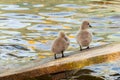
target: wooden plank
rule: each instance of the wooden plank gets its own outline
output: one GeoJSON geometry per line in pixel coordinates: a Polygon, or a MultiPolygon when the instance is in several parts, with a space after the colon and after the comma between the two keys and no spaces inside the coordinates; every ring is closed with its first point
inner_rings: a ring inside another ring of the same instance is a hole
{"type": "Polygon", "coordinates": [[[33,63],[29,64],[26,66],[24,66],[20,68],[13,70],[0,74],[0,80],[26,80],[27,78],[31,78],[47,74],[59,72],[69,70],[80,68],[82,68],[82,67],[94,64],[105,62],[116,60],[120,58],[120,43],[115,44],[107,45],[95,48],[90,48],[92,49],[81,51],[83,52],[77,51],[71,53],[78,53],[64,58],[62,58],[52,61],[42,64],[39,63],[39,61],[37,61],[33,63]]]}

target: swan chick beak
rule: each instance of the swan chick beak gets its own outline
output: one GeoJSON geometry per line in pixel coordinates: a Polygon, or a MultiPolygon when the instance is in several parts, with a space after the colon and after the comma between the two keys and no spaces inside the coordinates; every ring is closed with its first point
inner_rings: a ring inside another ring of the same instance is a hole
{"type": "Polygon", "coordinates": [[[93,26],[89,25],[90,28],[93,28],[91,27],[93,26]]]}

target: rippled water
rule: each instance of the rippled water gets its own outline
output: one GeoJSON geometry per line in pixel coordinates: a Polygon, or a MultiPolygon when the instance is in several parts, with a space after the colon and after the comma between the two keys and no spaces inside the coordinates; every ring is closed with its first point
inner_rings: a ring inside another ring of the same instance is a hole
{"type": "Polygon", "coordinates": [[[18,65],[24,64],[29,61],[35,59],[42,59],[53,55],[50,51],[50,48],[53,40],[55,39],[58,34],[58,32],[62,30],[66,32],[66,33],[70,39],[71,43],[70,46],[67,51],[72,51],[77,50],[80,48],[79,47],[76,43],[75,36],[82,22],[82,21],[86,20],[90,21],[90,22],[93,27],[94,28],[90,29],[93,33],[94,34],[93,41],[91,45],[91,47],[99,46],[105,44],[106,44],[120,40],[120,11],[120,1],[118,0],[109,0],[111,1],[105,0],[57,0],[59,1],[53,0],[5,0],[1,0],[0,3],[0,44],[3,46],[0,46],[1,51],[0,58],[0,65],[4,67],[3,68],[7,69],[11,68],[10,66],[13,65],[20,66],[18,65]],[[10,63],[12,64],[9,66],[6,66],[6,65],[10,63]],[[22,63],[20,64],[15,64],[17,63],[22,63]]]}
{"type": "Polygon", "coordinates": [[[120,60],[115,61],[109,62],[93,65],[84,67],[85,68],[74,70],[75,71],[66,72],[66,76],[64,76],[64,79],[59,79],[61,80],[120,80],[120,66],[119,62],[120,64],[120,60]],[[67,76],[67,79],[66,78],[67,76]]]}
{"type": "MultiPolygon", "coordinates": [[[[86,66],[80,69],[76,69],[74,70],[61,72],[48,75],[46,75],[34,78],[34,79],[35,80],[120,80],[120,60],[115,60],[117,61],[103,62],[105,63],[96,64],[88,66],[86,66]]],[[[29,79],[32,80],[33,80],[33,79],[29,79]]]]}

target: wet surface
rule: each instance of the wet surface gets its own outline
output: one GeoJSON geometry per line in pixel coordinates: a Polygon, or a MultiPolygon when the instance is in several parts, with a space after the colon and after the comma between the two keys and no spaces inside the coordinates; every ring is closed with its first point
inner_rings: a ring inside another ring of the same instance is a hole
{"type": "Polygon", "coordinates": [[[70,75],[66,77],[69,79],[59,79],[62,80],[72,80],[70,79],[77,80],[81,80],[79,79],[87,80],[85,79],[90,80],[119,80],[120,78],[120,73],[119,68],[120,70],[120,65],[119,64],[120,60],[116,60],[118,61],[115,61],[104,63],[94,65],[83,67],[85,68],[75,70],[73,71],[65,72],[69,74],[70,75]],[[71,74],[72,77],[70,77],[71,74]]]}
{"type": "Polygon", "coordinates": [[[0,63],[1,68],[0,73],[4,71],[5,70],[13,69],[18,66],[23,65],[24,65],[29,62],[35,60],[40,60],[44,58],[46,58],[53,55],[50,50],[51,45],[53,40],[55,39],[58,34],[58,32],[62,30],[66,32],[66,33],[70,39],[71,43],[70,46],[66,52],[78,50],[80,48],[77,44],[75,39],[76,33],[78,30],[80,26],[82,21],[87,20],[89,20],[91,24],[94,28],[90,29],[93,33],[94,35],[92,44],[89,46],[94,47],[111,43],[120,40],[120,22],[119,24],[120,18],[120,9],[119,11],[120,5],[120,1],[118,0],[111,1],[99,0],[88,0],[90,1],[79,0],[73,1],[75,0],[62,0],[58,1],[54,0],[47,1],[49,0],[33,0],[35,1],[29,0],[23,0],[17,1],[13,0],[5,1],[7,0],[2,0],[0,3],[0,11],[1,9],[0,16],[0,45],[1,43],[0,50],[1,50],[0,55],[0,63]]]}
{"type": "MultiPolygon", "coordinates": [[[[89,66],[83,67],[84,68],[74,70],[61,72],[47,75],[44,75],[39,77],[33,78],[36,80],[40,80],[38,79],[45,80],[120,80],[120,64],[119,66],[120,60],[116,60],[118,61],[114,61],[102,63],[89,66]]],[[[34,79],[29,79],[32,80],[34,79]]]]}

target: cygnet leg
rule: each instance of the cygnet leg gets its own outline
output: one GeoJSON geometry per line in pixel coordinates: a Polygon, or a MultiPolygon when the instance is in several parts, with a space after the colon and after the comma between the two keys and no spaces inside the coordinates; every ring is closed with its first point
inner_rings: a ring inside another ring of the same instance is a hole
{"type": "Polygon", "coordinates": [[[54,58],[57,59],[56,54],[54,54],[54,58]]]}
{"type": "Polygon", "coordinates": [[[89,45],[88,47],[85,49],[89,49],[89,45]]]}
{"type": "Polygon", "coordinates": [[[60,52],[62,53],[62,57],[64,57],[64,53],[63,52],[65,51],[60,52]]]}
{"type": "Polygon", "coordinates": [[[80,44],[80,51],[82,51],[82,46],[80,44]]]}

